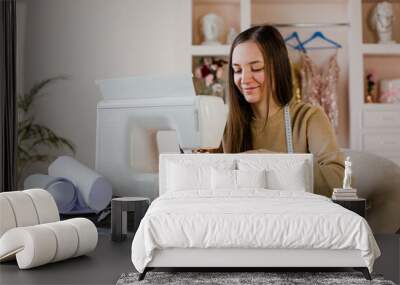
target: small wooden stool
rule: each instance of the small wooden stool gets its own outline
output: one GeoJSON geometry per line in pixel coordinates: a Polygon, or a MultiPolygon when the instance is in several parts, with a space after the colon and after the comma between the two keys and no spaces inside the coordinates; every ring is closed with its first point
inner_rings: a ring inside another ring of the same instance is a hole
{"type": "Polygon", "coordinates": [[[125,240],[127,233],[127,213],[131,211],[134,215],[134,232],[136,232],[141,220],[146,212],[150,204],[150,199],[145,197],[122,197],[112,199],[111,204],[111,223],[112,241],[121,241],[125,240]]]}

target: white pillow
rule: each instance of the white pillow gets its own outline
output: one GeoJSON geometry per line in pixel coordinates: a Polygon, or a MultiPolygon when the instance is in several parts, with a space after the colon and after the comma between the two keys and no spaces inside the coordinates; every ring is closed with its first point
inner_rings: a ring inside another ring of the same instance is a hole
{"type": "Polygon", "coordinates": [[[267,171],[267,180],[268,182],[267,189],[278,190],[302,191],[305,192],[307,188],[307,182],[304,167],[304,165],[295,168],[282,171],[275,169],[267,171]]]}
{"type": "Polygon", "coordinates": [[[167,178],[167,191],[183,191],[191,189],[210,189],[210,167],[200,167],[191,165],[191,166],[171,162],[168,163],[167,178]]]}
{"type": "Polygon", "coordinates": [[[226,169],[227,172],[235,167],[235,161],[231,160],[216,160],[214,161],[210,160],[179,159],[172,161],[168,161],[166,165],[166,191],[181,191],[197,189],[198,190],[211,190],[211,168],[220,169],[226,169]]]}
{"type": "Polygon", "coordinates": [[[237,182],[237,188],[267,188],[267,181],[266,170],[262,169],[263,170],[236,170],[237,182]]]}
{"type": "Polygon", "coordinates": [[[212,190],[239,190],[242,188],[266,188],[266,170],[256,170],[252,171],[240,170],[225,170],[212,168],[211,173],[211,186],[212,190]]]}
{"type": "Polygon", "coordinates": [[[211,167],[211,189],[213,190],[224,189],[235,190],[236,188],[236,170],[229,170],[217,169],[213,167],[212,169],[211,167]]]}
{"type": "Polygon", "coordinates": [[[253,161],[249,160],[238,160],[238,168],[241,170],[253,171],[256,170],[266,170],[266,176],[267,186],[266,188],[274,190],[284,190],[301,191],[305,191],[309,188],[308,185],[310,183],[308,180],[308,170],[307,165],[305,161],[283,160],[271,160],[267,161],[262,159],[253,161]]]}

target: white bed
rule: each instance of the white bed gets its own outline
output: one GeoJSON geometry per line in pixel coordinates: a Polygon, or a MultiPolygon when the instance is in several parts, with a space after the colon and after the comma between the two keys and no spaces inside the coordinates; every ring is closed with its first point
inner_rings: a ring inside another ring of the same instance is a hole
{"type": "Polygon", "coordinates": [[[160,156],[159,183],[160,197],[153,202],[141,223],[132,243],[132,262],[143,278],[147,270],[156,267],[343,267],[361,268],[366,278],[370,278],[374,260],[381,254],[367,222],[360,216],[332,202],[327,198],[313,194],[313,160],[310,154],[200,154],[189,155],[165,154],[160,156]]]}

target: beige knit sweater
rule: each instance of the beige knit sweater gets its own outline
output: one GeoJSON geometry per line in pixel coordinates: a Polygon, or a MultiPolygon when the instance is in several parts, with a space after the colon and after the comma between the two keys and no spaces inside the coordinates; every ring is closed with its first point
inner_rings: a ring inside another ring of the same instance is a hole
{"type": "MultiPolygon", "coordinates": [[[[295,153],[312,153],[314,156],[314,193],[324,195],[330,198],[334,187],[341,187],[344,171],[344,156],[338,147],[335,134],[328,118],[322,109],[302,102],[294,102],[289,105],[291,119],[292,129],[293,148],[295,153]]],[[[269,118],[267,124],[264,129],[265,120],[261,119],[253,119],[251,126],[253,149],[262,152],[270,152],[287,153],[284,114],[283,107],[269,118]]]]}

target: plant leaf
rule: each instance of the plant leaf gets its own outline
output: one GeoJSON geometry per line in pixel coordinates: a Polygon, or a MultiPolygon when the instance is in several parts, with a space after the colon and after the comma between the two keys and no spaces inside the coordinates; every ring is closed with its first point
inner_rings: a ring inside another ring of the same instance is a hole
{"type": "Polygon", "coordinates": [[[34,136],[30,136],[34,138],[32,145],[32,149],[39,145],[43,144],[53,148],[67,147],[68,148],[74,153],[75,153],[75,148],[72,142],[71,142],[67,139],[60,137],[54,133],[51,129],[42,125],[34,124],[32,124],[32,128],[36,134],[34,136]]]}
{"type": "MultiPolygon", "coordinates": [[[[73,143],[67,139],[59,136],[49,128],[35,123],[35,116],[30,116],[26,118],[24,117],[22,120],[18,122],[17,141],[17,176],[19,180],[24,170],[28,165],[38,161],[47,161],[54,157],[49,154],[44,154],[42,149],[38,149],[39,146],[44,145],[50,148],[68,147],[75,155],[75,147],[73,143]]],[[[69,79],[65,76],[56,76],[41,81],[35,84],[29,91],[29,92],[17,98],[17,105],[18,109],[23,111],[26,116],[32,104],[37,97],[42,95],[41,90],[54,81],[69,79]]]]}
{"type": "Polygon", "coordinates": [[[17,97],[17,107],[21,109],[25,112],[28,112],[31,105],[36,97],[41,94],[39,92],[45,87],[51,83],[58,80],[64,80],[69,79],[65,76],[61,75],[42,80],[37,83],[35,83],[28,93],[25,94],[17,97]]]}

